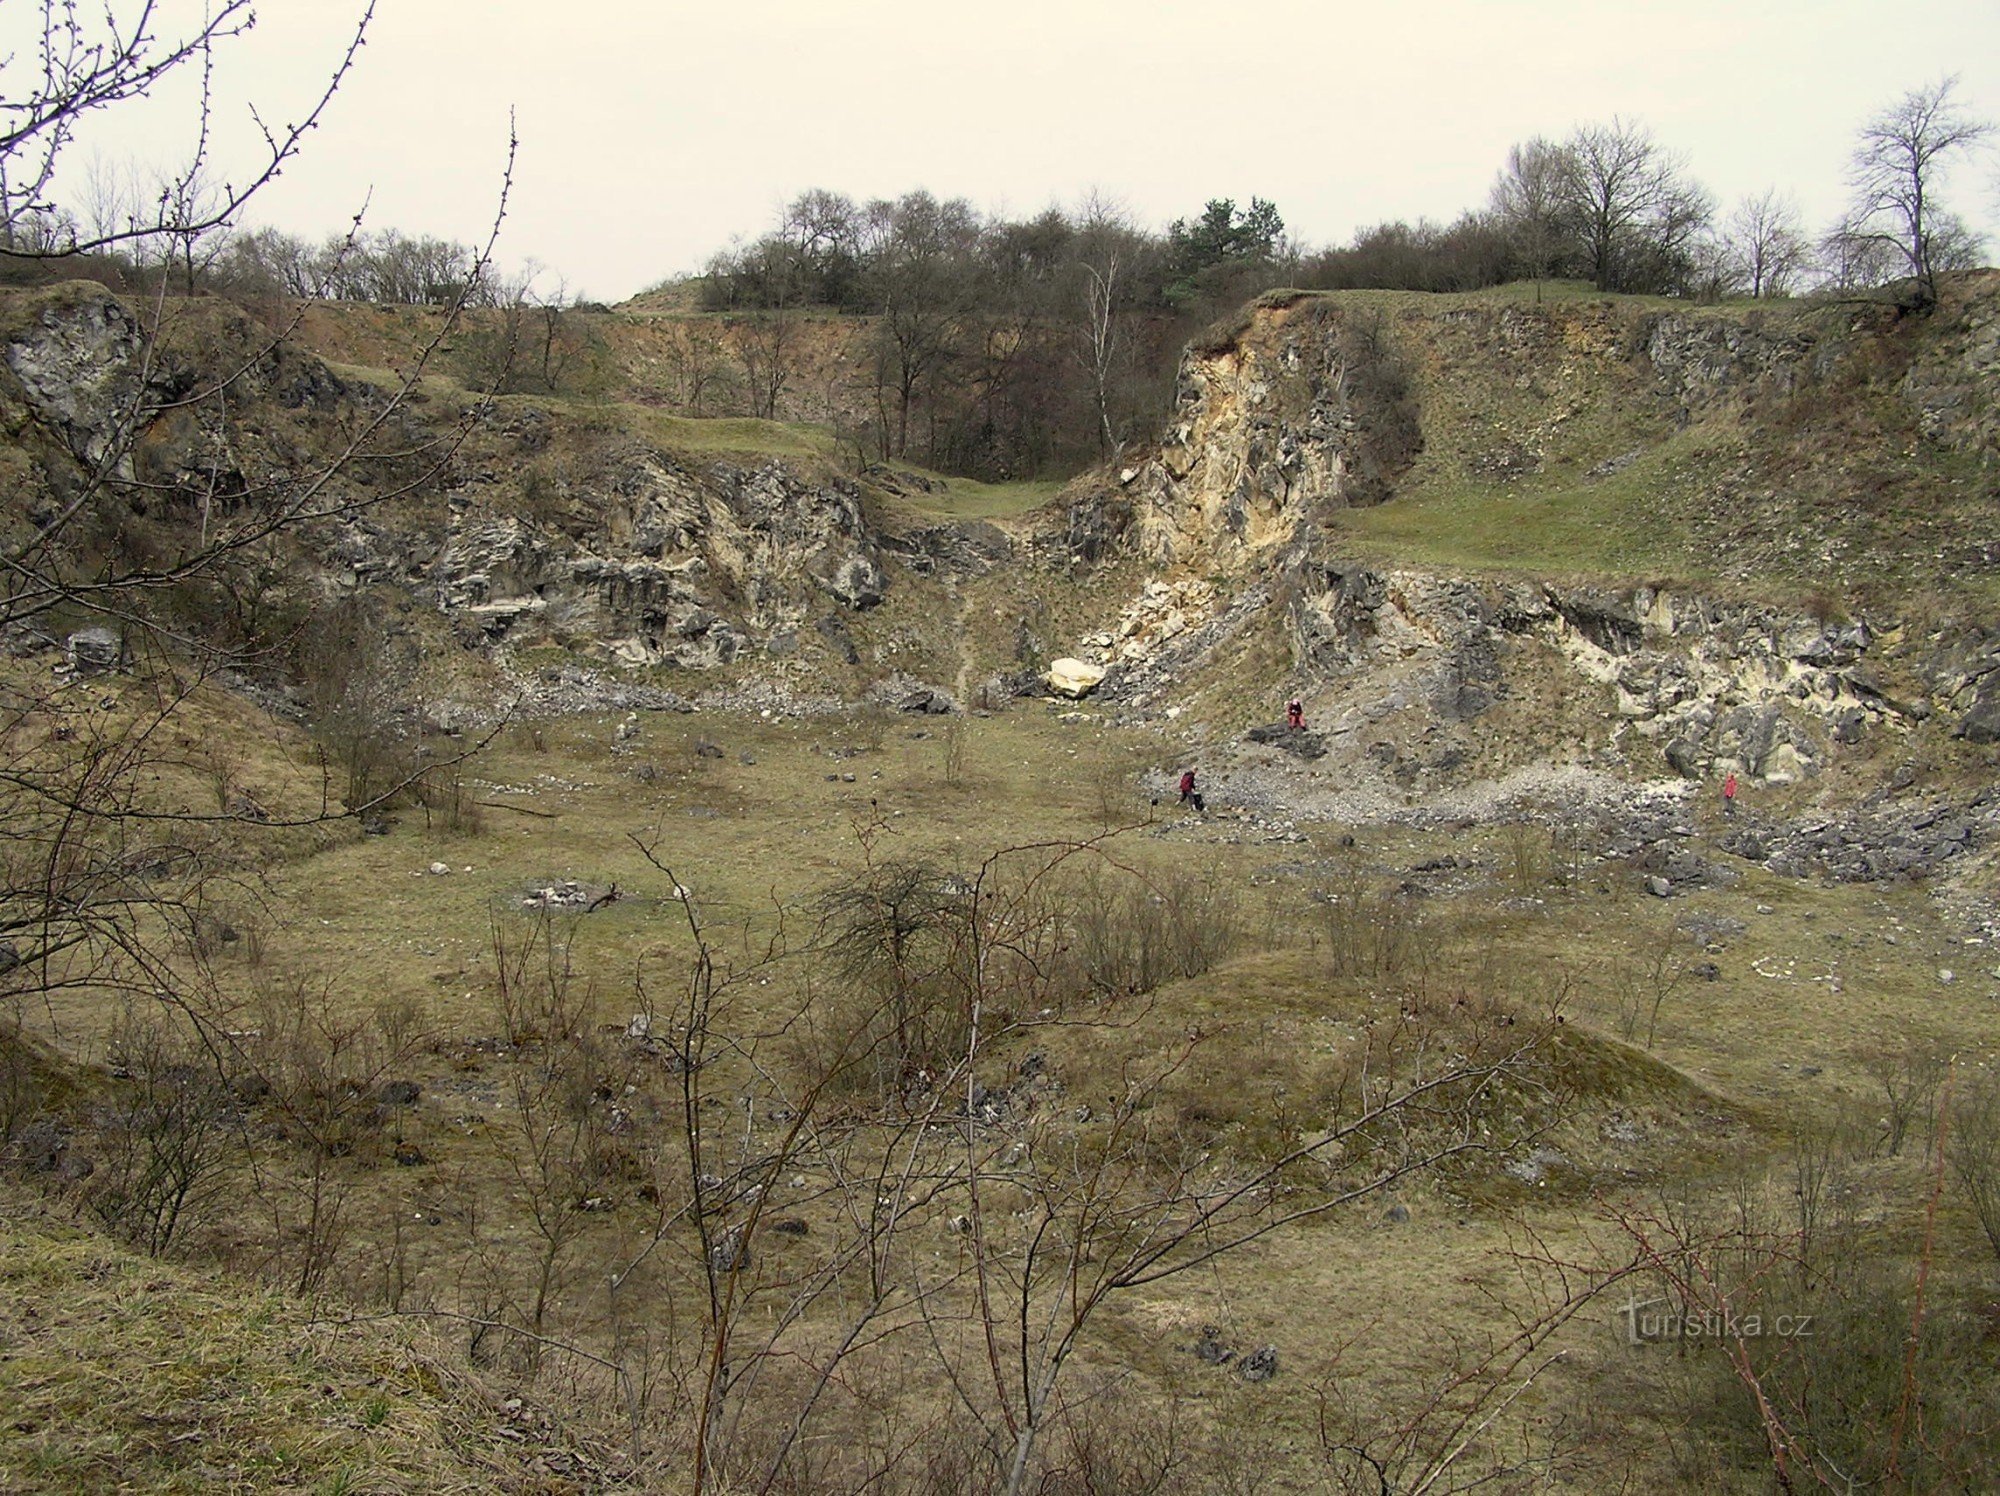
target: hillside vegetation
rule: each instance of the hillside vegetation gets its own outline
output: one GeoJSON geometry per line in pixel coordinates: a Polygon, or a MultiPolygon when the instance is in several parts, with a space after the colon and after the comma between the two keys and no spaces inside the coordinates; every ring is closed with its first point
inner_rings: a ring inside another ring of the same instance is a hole
{"type": "Polygon", "coordinates": [[[1985,1341],[1992,1266],[1994,744],[2000,729],[1990,550],[2000,276],[1950,278],[1928,315],[1876,304],[1690,306],[1543,284],[1468,294],[1272,292],[1191,344],[1159,432],[1067,483],[982,484],[856,449],[842,409],[868,320],[812,318],[820,408],[698,415],[668,382],[674,337],[749,335],[693,311],[564,313],[541,388],[488,389],[507,314],[172,301],[163,327],[87,282],[5,295],[0,406],[17,495],[2,731],[0,1122],[15,1182],[0,1265],[0,1352],[18,1373],[5,1478],[30,1489],[95,1490],[113,1461],[150,1486],[755,1490],[1765,1489],[1781,1465],[1927,1491],[1974,1483],[2000,1437],[1985,1341]],[[1819,1324],[1810,1335],[1641,1336],[1622,1304],[1819,1324]],[[1106,670],[1087,699],[1049,696],[1042,671],[1071,654],[1106,670]]]}

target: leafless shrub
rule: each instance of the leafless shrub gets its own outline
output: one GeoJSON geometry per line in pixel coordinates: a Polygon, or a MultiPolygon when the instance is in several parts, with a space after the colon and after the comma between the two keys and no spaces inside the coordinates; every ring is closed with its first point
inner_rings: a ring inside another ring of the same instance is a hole
{"type": "Polygon", "coordinates": [[[267,964],[270,954],[268,921],[260,917],[252,916],[245,919],[242,925],[242,951],[244,963],[253,973],[262,971],[267,964]]]}
{"type": "Polygon", "coordinates": [[[1423,941],[1424,917],[1415,897],[1392,885],[1373,883],[1357,865],[1348,865],[1318,894],[1324,913],[1320,926],[1331,970],[1336,976],[1382,979],[1400,974],[1417,954],[1423,941]]]}
{"type": "Polygon", "coordinates": [[[892,720],[892,712],[877,703],[855,707],[849,715],[849,737],[851,746],[863,752],[873,753],[881,751],[892,720]]]}
{"type": "Polygon", "coordinates": [[[510,1103],[502,1145],[503,1161],[525,1214],[533,1252],[518,1323],[529,1332],[529,1359],[548,1328],[551,1308],[566,1286],[574,1252],[595,1214],[610,1208],[610,1193],[643,1173],[632,1153],[632,1115],[618,1108],[627,1093],[629,1063],[602,1042],[594,1024],[595,994],[573,972],[569,945],[546,914],[518,933],[496,922],[493,939],[495,1006],[507,1037],[517,1050],[509,1074],[510,1103]]]}
{"type": "Polygon", "coordinates": [[[1533,896],[1548,880],[1548,861],[1545,855],[1547,849],[1541,828],[1529,822],[1509,822],[1503,832],[1503,861],[1509,886],[1516,897],[1523,898],[1533,896]]]}
{"type": "Polygon", "coordinates": [[[1142,1397],[1113,1381],[1063,1397],[1055,1413],[1046,1468],[1036,1489],[1063,1496],[1158,1496],[1197,1489],[1190,1477],[1207,1477],[1193,1468],[1196,1457],[1181,1400],[1169,1387],[1163,1397],[1142,1397]]]}
{"type": "Polygon", "coordinates": [[[1125,766],[1115,763],[1107,763],[1094,766],[1087,785],[1098,828],[1105,833],[1133,822],[1135,815],[1144,815],[1134,804],[1135,791],[1132,776],[1125,766]]]}
{"type": "Polygon", "coordinates": [[[954,1393],[986,1432],[1007,1492],[1037,1489],[1039,1441],[1049,1432],[1067,1367],[1097,1311],[1117,1297],[1207,1263],[1289,1223],[1332,1212],[1386,1189],[1409,1174],[1450,1168],[1548,1123],[1537,1097],[1546,1092],[1536,1057],[1549,1029],[1501,1007],[1441,995],[1407,1001],[1398,1017],[1367,1033],[1350,1082],[1316,1106],[1311,1126],[1290,1125],[1272,1146],[1236,1152],[1218,1168],[1213,1137],[1185,1131],[1175,1148],[1160,1115],[1175,1102],[1204,1037],[1196,1032],[1162,1058],[1132,1066],[1107,1114],[1076,1126],[1046,1112],[1012,1138],[965,1129],[965,1232],[975,1245],[965,1261],[974,1281],[968,1334],[943,1350],[954,1393]],[[1010,1169],[1007,1161],[1023,1143],[1038,1162],[1032,1171],[1010,1169]]]}
{"type": "Polygon", "coordinates": [[[1643,931],[1634,947],[1614,961],[1609,978],[1617,1005],[1619,1037],[1633,1043],[1643,1031],[1645,1048],[1652,1049],[1656,1043],[1659,1018],[1667,1000],[1687,983],[1693,964],[1691,947],[1679,922],[1670,919],[1651,931],[1643,931]]]}
{"type": "Polygon", "coordinates": [[[241,787],[241,768],[239,756],[227,739],[218,736],[203,744],[198,763],[212,790],[216,813],[230,814],[238,802],[238,791],[241,787]]]}
{"type": "Polygon", "coordinates": [[[356,1171],[383,1160],[385,1118],[379,1090],[392,1071],[408,1059],[419,1037],[412,1017],[394,1006],[369,1014],[352,1010],[328,986],[296,978],[264,982],[256,1000],[256,1026],[238,1042],[238,1092],[256,1101],[289,1148],[285,1157],[257,1161],[258,1206],[270,1221],[269,1272],[303,1294],[322,1287],[347,1238],[356,1171]]]}
{"type": "Polygon", "coordinates": [[[1945,1149],[1946,1157],[1969,1206],[1996,1258],[2000,1258],[2000,1071],[1963,1069],[1950,1104],[1945,1149]]]}
{"type": "Polygon", "coordinates": [[[1168,981],[1201,975],[1237,951],[1246,929],[1241,889],[1221,866],[1174,868],[1151,875],[1093,858],[1079,862],[1061,881],[1059,898],[1067,912],[1063,996],[1091,993],[1132,994],[1147,992],[1168,981]]]}
{"type": "Polygon", "coordinates": [[[817,945],[843,985],[841,1003],[858,1037],[853,1051],[864,1060],[844,1073],[844,1086],[863,1085],[877,1093],[892,1093],[916,1076],[948,1068],[964,1047],[970,1021],[973,900],[971,882],[932,864],[892,860],[872,866],[819,896],[817,945]]]}
{"type": "Polygon", "coordinates": [[[734,372],[726,363],[727,349],[711,322],[701,321],[678,321],[668,325],[662,335],[662,360],[668,372],[671,402],[696,418],[704,414],[703,404],[729,403],[729,388],[734,372]]]}
{"type": "Polygon", "coordinates": [[[1563,889],[1578,887],[1588,862],[1584,832],[1572,825],[1545,826],[1529,821],[1508,822],[1502,833],[1502,864],[1509,889],[1516,898],[1530,898],[1548,888],[1563,889]]]}
{"type": "Polygon", "coordinates": [[[421,769],[419,737],[407,685],[408,663],[387,646],[385,618],[364,599],[356,596],[313,614],[293,644],[293,671],[305,689],[312,730],[337,781],[342,801],[353,812],[373,807],[415,778],[421,769]]]}
{"type": "Polygon", "coordinates": [[[1491,1332],[1450,1331],[1413,1381],[1388,1392],[1372,1378],[1333,1376],[1318,1390],[1318,1442],[1322,1468],[1330,1490],[1362,1496],[1391,1492],[1461,1493],[1477,1490],[1526,1491],[1567,1483],[1583,1473],[1604,1474],[1602,1453],[1583,1449],[1579,1433],[1566,1418],[1516,1420],[1505,1416],[1567,1353],[1553,1347],[1573,1320],[1593,1310],[1618,1273],[1554,1261],[1531,1237],[1500,1260],[1509,1278],[1486,1291],[1496,1328],[1491,1332]]]}
{"type": "Polygon", "coordinates": [[[486,830],[486,819],[473,791],[464,778],[462,761],[456,760],[449,763],[431,766],[416,776],[410,786],[412,794],[424,811],[426,827],[454,836],[478,836],[486,830]]]}
{"type": "Polygon", "coordinates": [[[964,721],[961,717],[953,716],[946,720],[939,734],[943,780],[948,785],[957,786],[963,783],[966,766],[966,737],[964,721]]]}
{"type": "Polygon", "coordinates": [[[16,1011],[0,1010],[0,1151],[19,1130],[42,1111],[47,1097],[43,1058],[38,1052],[38,1044],[26,1031],[16,1011]]]}
{"type": "Polygon", "coordinates": [[[1789,1162],[1789,1195],[1792,1206],[1798,1268],[1802,1282],[1809,1286],[1834,1277],[1847,1262],[1852,1249],[1850,1199],[1852,1153],[1848,1130],[1836,1122],[1803,1125],[1794,1133],[1789,1162]]]}
{"type": "Polygon", "coordinates": [[[1884,1108],[1882,1146],[1890,1156],[1899,1156],[1912,1126],[1925,1126],[1934,1113],[1940,1086],[1950,1064],[1941,1044],[1927,1036],[1907,1032],[1893,1036],[1880,1036],[1860,1054],[1859,1064],[1881,1092],[1884,1108]]]}
{"type": "Polygon", "coordinates": [[[1662,1349],[1660,1386],[1671,1426],[1700,1435],[1674,1451],[1681,1476],[1720,1488],[1761,1469],[1785,1490],[1955,1490],[1978,1485],[2000,1451],[2000,1426],[1991,1408],[1988,1332],[1949,1284],[1950,1264],[1937,1256],[1936,1205],[1943,1174],[1934,1174],[1926,1220],[1912,1258],[1886,1255],[1841,1213],[1845,1140],[1824,1132],[1806,1138],[1761,1197],[1752,1190],[1720,1212],[1696,1199],[1607,1208],[1634,1255],[1620,1270],[1631,1291],[1614,1315],[1621,1337],[1662,1349]]]}
{"type": "Polygon", "coordinates": [[[226,1158],[232,1143],[226,1092],[206,1054],[161,1017],[127,1010],[120,1018],[109,1044],[110,1065],[117,1087],[93,1117],[98,1160],[84,1196],[89,1210],[109,1229],[150,1255],[161,1255],[210,1217],[224,1184],[226,1158]]]}

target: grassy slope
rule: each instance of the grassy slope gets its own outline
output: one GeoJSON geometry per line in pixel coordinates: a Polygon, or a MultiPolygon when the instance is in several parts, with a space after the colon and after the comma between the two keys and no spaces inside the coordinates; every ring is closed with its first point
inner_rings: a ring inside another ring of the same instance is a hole
{"type": "Polygon", "coordinates": [[[1504,301],[1528,312],[1520,287],[1502,297],[1426,298],[1390,294],[1363,300],[1395,320],[1422,409],[1427,446],[1385,505],[1335,515],[1331,524],[1345,546],[1376,562],[1486,573],[1680,582],[1713,589],[1870,606],[1944,597],[1977,611],[2000,602],[2000,581],[1987,563],[1968,564],[1967,539],[1983,533],[1996,489],[1992,473],[1974,454],[1923,436],[1904,382],[1926,339],[1957,336],[1944,313],[1938,326],[1889,326],[1852,338],[1845,330],[1851,312],[1812,306],[1694,308],[1636,298],[1605,300],[1568,288],[1533,312],[1556,328],[1555,345],[1523,350],[1470,339],[1444,313],[1504,301]],[[1663,311],[1702,321],[1759,324],[1844,351],[1830,375],[1806,377],[1796,392],[1769,390],[1703,403],[1685,414],[1661,396],[1625,345],[1643,318],[1663,311]]]}
{"type": "Polygon", "coordinates": [[[198,1493],[291,1490],[390,1493],[548,1492],[578,1489],[561,1475],[587,1468],[579,1454],[519,1417],[464,1369],[458,1353],[415,1321],[343,1323],[344,1311],[319,1319],[313,1304],[134,1255],[94,1234],[55,1222],[11,1186],[0,1200],[0,1488],[23,1493],[198,1493]]]}

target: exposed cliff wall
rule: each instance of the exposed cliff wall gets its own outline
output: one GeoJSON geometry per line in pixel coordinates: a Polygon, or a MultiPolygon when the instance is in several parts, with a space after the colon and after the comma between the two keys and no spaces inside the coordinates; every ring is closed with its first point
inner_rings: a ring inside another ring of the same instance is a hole
{"type": "Polygon", "coordinates": [[[277,585],[325,596],[373,588],[400,592],[473,647],[551,644],[624,664],[836,674],[854,692],[896,669],[1004,670],[1009,658],[951,658],[952,592],[964,580],[1006,572],[994,616],[1063,586],[1097,612],[1080,637],[1040,641],[1112,667],[1105,694],[1143,712],[1166,709],[1210,673],[1212,714],[1242,717],[1245,701],[1297,691],[1416,707],[1445,774],[1495,773],[1528,757],[1609,753],[1638,770],[1698,774],[1725,762],[1774,782],[1810,777],[1845,749],[1925,723],[1978,744],[2000,736],[2000,624],[1925,623],[1873,606],[1744,601],[1757,590],[1604,576],[1597,583],[1389,562],[1345,547],[1340,517],[1359,507],[1623,482],[1657,452],[1701,448],[1676,500],[1734,534],[1775,527],[1779,511],[1742,508],[1746,487],[1882,482],[1881,410],[1892,408],[1901,440],[1948,454],[1952,479],[1992,469],[2000,275],[1955,281],[1937,314],[1915,328],[1871,307],[1802,314],[1609,302],[1276,297],[1186,355],[1176,416],[1157,444],[1086,482],[1029,550],[1055,569],[1028,567],[1006,529],[974,521],[884,528],[855,480],[812,456],[678,450],[638,410],[512,398],[481,408],[431,390],[395,406],[380,381],[340,375],[226,306],[198,303],[159,339],[142,336],[134,311],[92,286],[15,296],[0,311],[0,385],[22,497],[7,518],[15,533],[56,512],[92,468],[114,474],[80,555],[137,537],[159,555],[311,497],[277,585]],[[1243,641],[1275,620],[1283,657],[1242,666],[1243,641]],[[1116,560],[1123,595],[1090,579],[1116,560]]]}
{"type": "Polygon", "coordinates": [[[1145,713],[1199,697],[1210,714],[1253,720],[1290,694],[1307,695],[1318,720],[1352,721],[1324,745],[1333,760],[1366,738],[1350,769],[1413,790],[1500,776],[1535,761],[1597,764],[1633,774],[1699,778],[1729,768],[1775,786],[1813,781],[1832,767],[1897,756],[1913,742],[1983,745],[2000,737],[2000,625],[1980,623],[1985,602],[1924,527],[1951,530],[1982,511],[1966,463],[1994,471],[1993,370],[2000,348],[2000,275],[1958,280],[1935,317],[1916,325],[1883,308],[1681,310],[1603,301],[1530,306],[1406,298],[1358,322],[1352,309],[1304,301],[1260,309],[1227,344],[1189,351],[1178,415],[1161,444],[1082,492],[1044,543],[1078,561],[1122,557],[1140,576],[1079,642],[1078,653],[1111,669],[1105,692],[1145,713]],[[1685,532],[1685,554],[1750,566],[1849,533],[1890,588],[1858,598],[1809,569],[1774,586],[1533,576],[1363,561],[1344,542],[1340,510],[1414,497],[1444,516],[1465,495],[1506,526],[1509,494],[1582,495],[1580,522],[1607,523],[1598,492],[1615,481],[1634,523],[1669,523],[1680,505],[1708,527],[1685,532]],[[1274,631],[1288,671],[1256,681],[1241,666],[1274,631]],[[1352,378],[1358,328],[1389,376],[1361,387],[1352,378]],[[1654,473],[1673,476],[1674,491],[1650,491],[1654,473]]]}
{"type": "Polygon", "coordinates": [[[1681,565],[1764,582],[1851,582],[1873,566],[1917,578],[1967,501],[1954,460],[2000,461],[2000,272],[1979,272],[1951,280],[1934,315],[1909,319],[1882,305],[1678,308],[1636,301],[1554,299],[1543,305],[1484,298],[1277,295],[1184,356],[1176,412],[1157,444],[1077,487],[1047,545],[1084,559],[1134,554],[1162,572],[1178,567],[1213,575],[1265,563],[1289,542],[1310,537],[1336,511],[1397,499],[1446,504],[1477,496],[1581,494],[1636,471],[1659,492],[1627,497],[1625,523],[1682,523],[1681,565]]]}
{"type": "Polygon", "coordinates": [[[253,557],[262,587],[308,600],[379,588],[417,598],[468,644],[551,642],[631,664],[728,665],[753,648],[778,656],[840,653],[838,620],[880,605],[891,588],[890,566],[854,483],[812,458],[729,454],[694,460],[649,437],[642,424],[515,398],[487,404],[422,387],[399,397],[380,381],[345,379],[235,309],[210,301],[175,307],[168,327],[142,329],[138,313],[100,288],[81,284],[9,298],[0,310],[0,389],[20,480],[6,523],[21,542],[43,526],[80,575],[114,554],[170,574],[207,555],[191,578],[242,589],[253,557]],[[268,545],[259,535],[282,519],[268,545]]]}
{"type": "Polygon", "coordinates": [[[1394,338],[1379,315],[1318,298],[1265,303],[1239,330],[1191,346],[1182,361],[1173,416],[1156,447],[1116,470],[1117,497],[1094,493],[1072,509],[1069,548],[1097,555],[1113,544],[1132,548],[1154,565],[1233,569],[1258,563],[1328,508],[1379,502],[1421,445],[1421,434],[1394,338]]]}

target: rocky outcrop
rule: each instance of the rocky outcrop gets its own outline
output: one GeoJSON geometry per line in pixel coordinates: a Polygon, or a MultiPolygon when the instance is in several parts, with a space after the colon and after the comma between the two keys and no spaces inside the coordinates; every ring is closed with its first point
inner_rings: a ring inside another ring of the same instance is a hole
{"type": "MultiPolygon", "coordinates": [[[[1639,442],[1666,443],[1689,421],[1744,406],[1786,440],[1809,385],[1837,404],[1849,383],[1830,378],[1865,351],[1854,375],[1874,394],[1901,394],[1928,435],[1983,452],[2000,349],[2000,275],[1961,278],[1927,326],[1899,337],[1892,308],[1657,310],[1611,301],[1531,307],[1481,302],[1393,310],[1364,325],[1357,303],[1291,296],[1253,310],[1241,327],[1191,348],[1182,365],[1178,412],[1158,447],[1103,475],[1041,540],[1073,563],[1115,556],[1147,573],[1078,636],[1077,654],[1113,672],[1097,693],[1105,702],[1146,712],[1189,699],[1187,689],[1238,694],[1210,668],[1278,608],[1294,671],[1272,693],[1304,691],[1333,775],[1372,776],[1406,797],[1541,767],[1699,780],[1730,770],[1766,786],[1810,781],[1932,722],[1975,746],[2000,742],[2000,632],[1948,627],[1928,646],[1890,618],[1844,618],[1667,586],[1505,581],[1355,563],[1338,555],[1334,510],[1379,500],[1398,459],[1423,449],[1426,492],[1443,504],[1461,476],[1491,494],[1550,463],[1568,464],[1576,485],[1598,483],[1654,452],[1646,444],[1606,460],[1600,432],[1615,405],[1639,442]],[[1418,417],[1436,430],[1410,435],[1395,428],[1418,417]]],[[[1729,486],[1747,479],[1675,460],[1674,477],[1729,486]]],[[[1253,730],[1242,741],[1268,766],[1287,735],[1253,730]]]]}
{"type": "MultiPolygon", "coordinates": [[[[377,588],[419,593],[470,644],[551,642],[629,665],[727,666],[757,647],[779,656],[796,650],[818,615],[861,612],[882,605],[893,585],[884,547],[865,522],[857,485],[810,462],[771,457],[693,461],[607,423],[580,436],[548,412],[520,404],[465,412],[420,392],[392,410],[379,390],[344,383],[317,360],[269,337],[225,302],[190,301],[159,329],[145,329],[125,303],[100,287],[81,284],[22,295],[0,306],[0,348],[18,405],[53,439],[43,468],[50,493],[73,489],[79,464],[131,481],[129,511],[155,525],[213,526],[298,508],[313,517],[286,524],[294,585],[318,598],[377,588]],[[356,428],[374,438],[355,455],[356,428]]],[[[931,539],[926,566],[989,565],[1008,545],[991,525],[931,539]]],[[[153,534],[148,545],[176,544],[171,534],[153,534]]]]}
{"type": "Polygon", "coordinates": [[[1756,317],[1675,312],[1656,315],[1644,328],[1642,350],[1665,391],[1685,410],[1754,391],[1791,393],[1796,387],[1818,341],[1810,333],[1793,327],[1781,330],[1756,317]]]}
{"type": "MultiPolygon", "coordinates": [[[[1296,561],[1279,596],[1296,682],[1306,682],[1315,731],[1308,742],[1280,728],[1250,730],[1245,740],[1315,759],[1337,745],[1405,786],[1497,776],[1534,759],[1621,763],[1639,775],[1706,779],[1729,770],[1773,786],[1813,779],[1842,748],[1901,736],[1942,711],[1951,730],[1976,744],[2000,740],[2000,631],[1956,640],[1917,674],[1865,621],[1835,620],[1665,588],[1495,582],[1326,561],[1296,561]],[[1387,737],[1368,724],[1403,724],[1387,737]]],[[[1083,637],[1084,655],[1116,675],[1100,689],[1108,700],[1146,709],[1272,606],[1269,587],[1249,587],[1230,597],[1206,582],[1151,579],[1118,611],[1116,627],[1083,637]]]]}
{"type": "Polygon", "coordinates": [[[1642,586],[1625,591],[1546,584],[1485,585],[1416,573],[1327,568],[1292,603],[1293,648],[1303,668],[1348,673],[1383,661],[1420,659],[1430,666],[1431,706],[1443,719],[1463,721],[1478,717],[1509,691],[1509,680],[1535,666],[1554,667],[1582,690],[1597,689],[1624,750],[1693,779],[1730,767],[1767,782],[1792,782],[1817,771],[1830,742],[1852,743],[1874,727],[1898,727],[1918,719],[1919,711],[1876,689],[1865,665],[1875,639],[1862,623],[1829,623],[1772,609],[1642,586]]]}
{"type": "Polygon", "coordinates": [[[1924,439],[1976,456],[1988,464],[2000,458],[2000,343],[2000,271],[1989,269],[1946,278],[1940,286],[1940,302],[1930,316],[1929,335],[1919,341],[1899,392],[1915,412],[1924,439]]]}
{"type": "Polygon", "coordinates": [[[721,464],[693,473],[662,453],[639,453],[601,480],[613,501],[602,508],[602,528],[580,538],[470,504],[456,507],[430,576],[437,608],[483,638],[595,643],[623,664],[668,663],[695,669],[731,664],[755,643],[798,636],[826,601],[855,612],[881,604],[890,586],[851,485],[835,480],[814,481],[774,461],[749,470],[721,464]]]}
{"type": "Polygon", "coordinates": [[[100,287],[79,284],[48,295],[5,338],[4,361],[22,387],[30,407],[81,461],[93,467],[126,459],[137,413],[149,404],[147,381],[140,363],[142,341],[138,322],[124,305],[100,287]]]}
{"type": "Polygon", "coordinates": [[[923,526],[882,537],[881,548],[896,557],[913,572],[923,575],[940,574],[981,575],[1015,558],[1014,542],[1004,531],[990,522],[973,520],[941,525],[923,526]]]}
{"type": "Polygon", "coordinates": [[[1233,337],[1192,344],[1180,363],[1174,415],[1156,449],[1114,473],[1115,493],[1093,493],[1066,513],[1063,533],[1045,539],[1078,559],[1096,560],[1118,548],[1134,550],[1154,566],[1242,567],[1292,541],[1309,518],[1330,507],[1377,502],[1385,495],[1384,474],[1408,460],[1421,444],[1414,408],[1408,402],[1393,339],[1380,324],[1327,300],[1295,297],[1267,302],[1233,337]]]}
{"type": "Polygon", "coordinates": [[[94,627],[71,633],[65,643],[65,662],[68,669],[76,674],[85,676],[101,674],[121,668],[125,662],[125,642],[119,633],[110,628],[94,627]]]}
{"type": "Polygon", "coordinates": [[[1954,735],[1979,746],[2000,742],[2000,626],[1970,630],[1939,641],[1928,657],[1928,672],[1933,682],[1934,695],[1954,717],[1954,735]]]}
{"type": "Polygon", "coordinates": [[[1798,877],[1817,876],[1841,882],[1884,882],[1928,878],[1991,840],[2000,814],[2000,792],[1990,788],[1965,799],[1873,796],[1850,808],[1788,821],[1771,818],[1749,818],[1722,840],[1723,851],[1747,862],[1759,863],[1776,874],[1798,877]]]}

